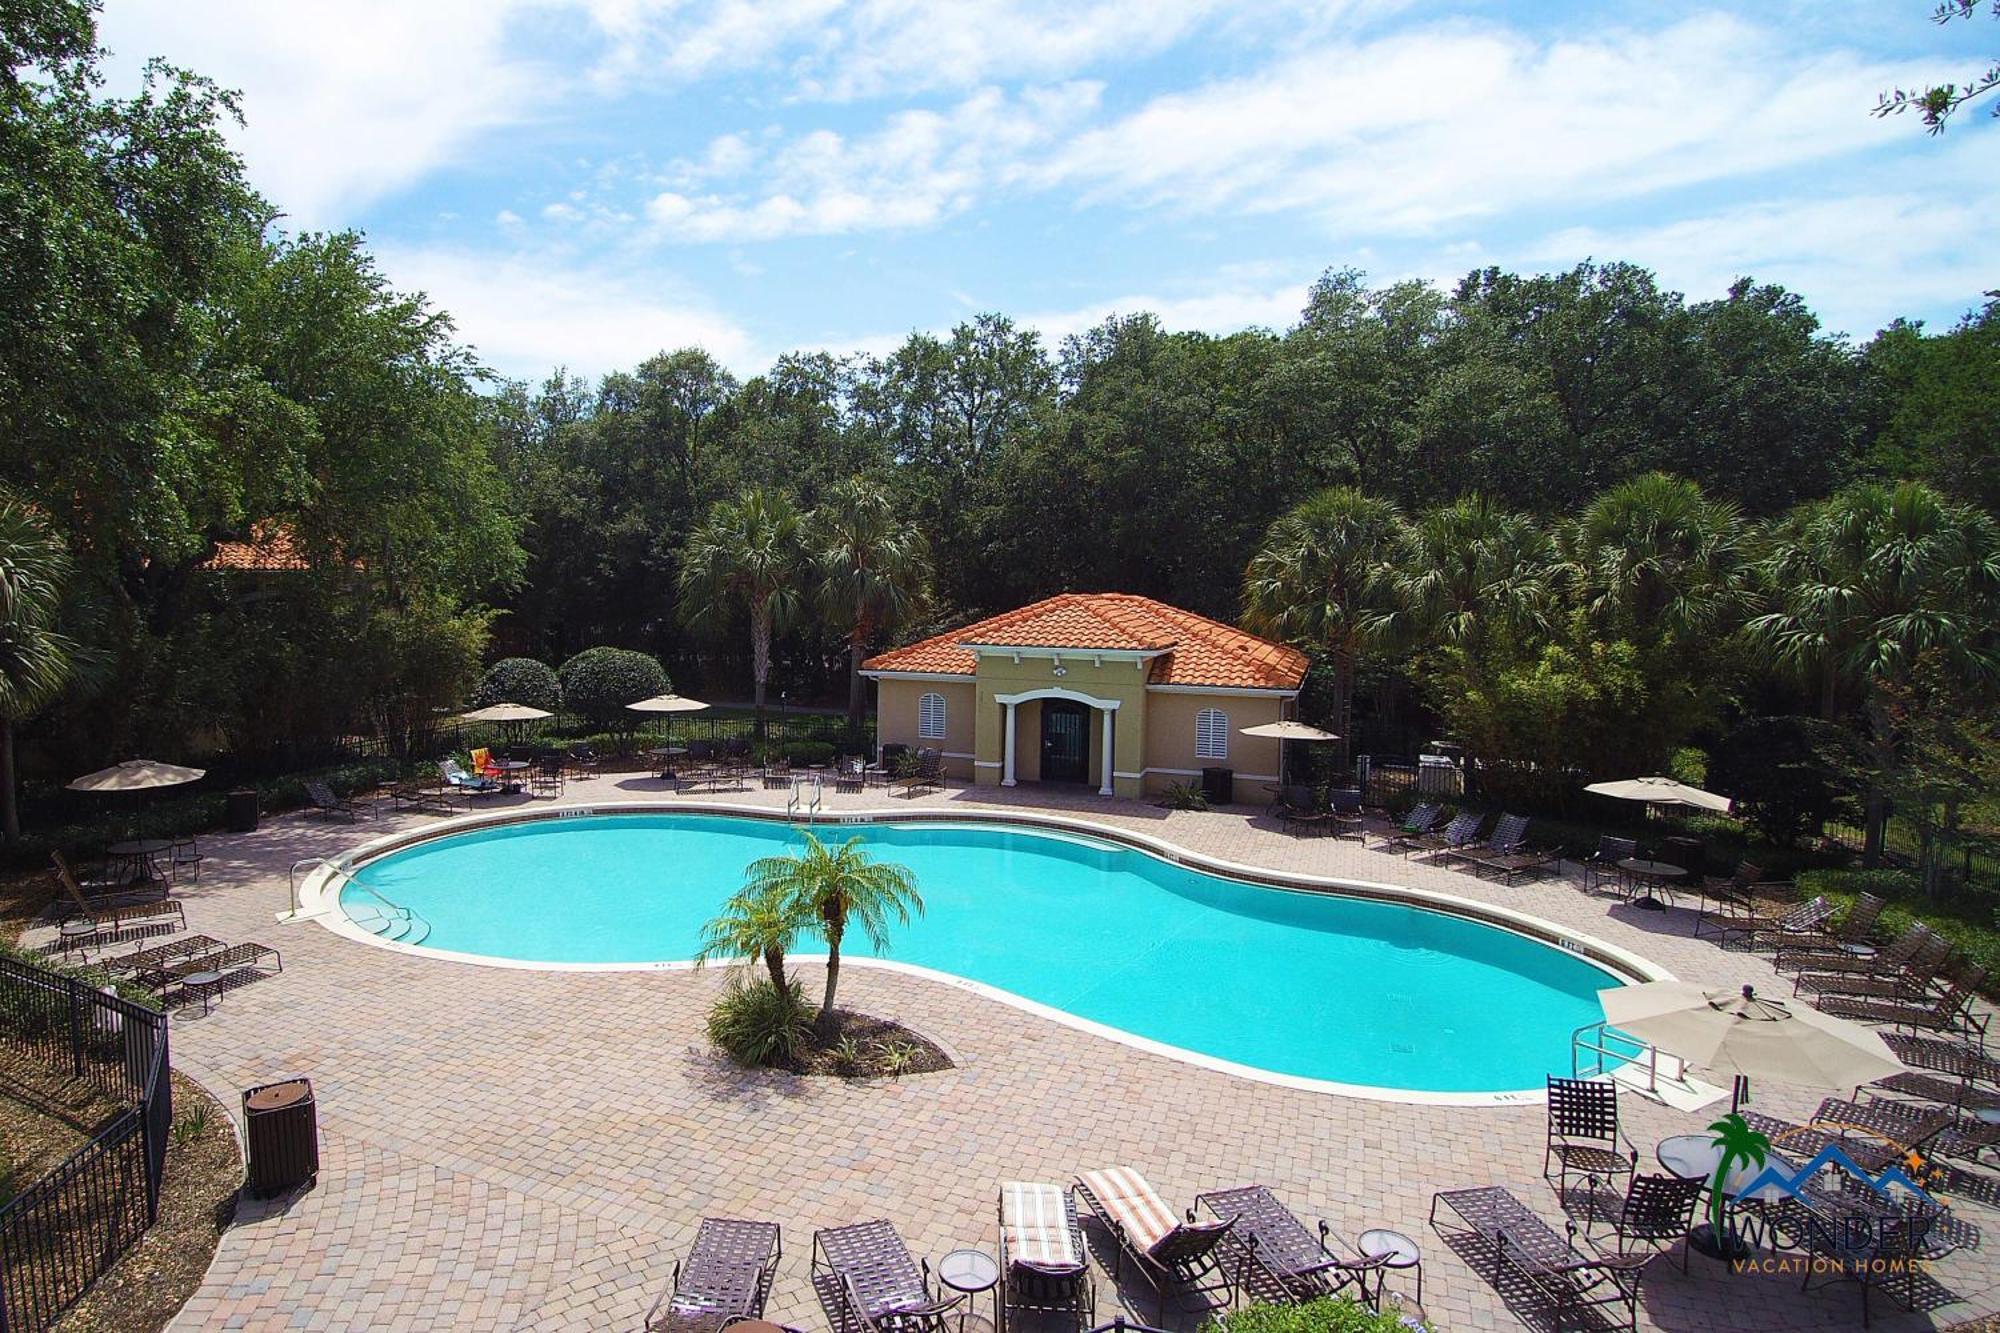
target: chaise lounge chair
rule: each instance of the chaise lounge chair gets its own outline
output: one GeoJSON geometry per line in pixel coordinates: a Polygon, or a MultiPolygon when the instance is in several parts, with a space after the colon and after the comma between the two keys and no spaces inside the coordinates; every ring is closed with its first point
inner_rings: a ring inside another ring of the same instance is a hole
{"type": "Polygon", "coordinates": [[[1529,849],[1527,841],[1528,817],[1509,814],[1501,817],[1492,833],[1483,845],[1445,851],[1446,859],[1466,862],[1477,873],[1492,872],[1508,883],[1517,875],[1543,870],[1560,861],[1558,852],[1529,849]]]}
{"type": "Polygon", "coordinates": [[[220,953],[228,947],[222,942],[205,935],[191,935],[170,943],[141,949],[102,961],[97,965],[113,975],[139,975],[175,965],[206,954],[220,953]]]}
{"type": "MultiPolygon", "coordinates": [[[[1300,1303],[1332,1295],[1353,1283],[1363,1304],[1380,1306],[1380,1283],[1393,1256],[1344,1258],[1330,1249],[1331,1228],[1321,1220],[1317,1236],[1266,1187],[1256,1185],[1198,1195],[1197,1204],[1231,1225],[1222,1242],[1225,1264],[1235,1272],[1234,1287],[1239,1296],[1270,1303],[1300,1303]],[[1378,1289],[1371,1295],[1368,1284],[1371,1274],[1378,1280],[1378,1289]]],[[[1421,1304],[1421,1272],[1419,1268],[1417,1301],[1421,1304]]]]}
{"type": "Polygon", "coordinates": [[[945,1333],[948,1315],[964,1303],[966,1296],[940,1297],[931,1284],[928,1263],[918,1264],[890,1222],[879,1220],[815,1231],[810,1279],[836,1333],[945,1333]]]}
{"type": "Polygon", "coordinates": [[[1972,993],[1955,982],[1943,995],[1927,1004],[1836,995],[1824,997],[1815,1004],[1823,1013],[1852,1020],[1916,1030],[1951,1031],[1959,1028],[1974,997],[1972,993]]]}
{"type": "Polygon", "coordinates": [[[1462,811],[1455,815],[1448,825],[1439,833],[1416,835],[1398,842],[1407,859],[1413,855],[1430,855],[1453,851],[1470,845],[1475,840],[1484,821],[1483,813],[1472,811],[1462,811]]]}
{"type": "Polygon", "coordinates": [[[671,1287],[649,1310],[644,1327],[647,1333],[717,1333],[732,1320],[761,1318],[782,1252],[780,1228],[776,1224],[704,1217],[701,1221],[688,1256],[675,1262],[671,1287]]]}
{"type": "Polygon", "coordinates": [[[202,973],[220,974],[220,980],[212,984],[215,991],[232,989],[256,978],[283,972],[280,951],[252,942],[237,945],[223,945],[213,950],[188,956],[171,963],[134,970],[133,975],[139,984],[165,997],[176,986],[187,989],[189,978],[202,973]]]}
{"type": "Polygon", "coordinates": [[[1073,1192],[1054,1184],[1024,1182],[1002,1183],[999,1193],[999,1251],[1001,1275],[997,1300],[1002,1330],[1018,1312],[1057,1317],[1081,1331],[1094,1320],[1094,1290],[1073,1192]]]}
{"type": "Polygon", "coordinates": [[[1886,904],[1884,898],[1864,892],[1848,909],[1837,926],[1825,923],[1816,931],[1783,941],[1776,963],[1779,972],[1811,968],[1811,960],[1830,956],[1843,958],[1871,956],[1879,942],[1874,931],[1886,904]]]}
{"type": "Polygon", "coordinates": [[[1409,839],[1429,834],[1442,814],[1443,806],[1437,803],[1422,803],[1412,808],[1396,829],[1384,835],[1376,845],[1376,850],[1401,850],[1409,839]]]}
{"type": "Polygon", "coordinates": [[[454,761],[447,759],[440,764],[440,775],[445,787],[449,790],[469,796],[475,796],[499,794],[502,790],[502,784],[488,777],[469,774],[454,761]]]}
{"type": "Polygon", "coordinates": [[[339,817],[354,823],[360,812],[360,808],[353,800],[337,797],[325,781],[311,779],[302,784],[308,803],[307,813],[316,814],[323,818],[339,817]]]}
{"type": "Polygon", "coordinates": [[[185,927],[183,904],[167,897],[165,887],[149,888],[136,893],[118,892],[86,894],[62,852],[51,852],[51,861],[60,889],[69,902],[63,905],[62,917],[68,922],[90,922],[92,935],[121,933],[146,934],[172,933],[185,927]]]}
{"type": "Polygon", "coordinates": [[[1232,1291],[1230,1276],[1222,1262],[1221,1244],[1232,1226],[1228,1220],[1205,1223],[1180,1221],[1140,1173],[1132,1168],[1116,1167],[1080,1173],[1076,1187],[1084,1203],[1111,1234],[1117,1246],[1113,1279],[1121,1271],[1123,1256],[1130,1255],[1158,1293],[1160,1316],[1164,1320],[1168,1290],[1177,1288],[1213,1306],[1216,1295],[1226,1299],[1232,1291]]]}
{"type": "Polygon", "coordinates": [[[1444,1236],[1437,1216],[1441,1204],[1459,1218],[1459,1241],[1469,1249],[1491,1250],[1490,1282],[1503,1290],[1503,1274],[1510,1270],[1518,1276],[1519,1295],[1545,1314],[1552,1328],[1622,1328],[1636,1332],[1642,1271],[1653,1256],[1616,1253],[1600,1256],[1584,1255],[1504,1187],[1493,1186],[1440,1192],[1434,1196],[1429,1221],[1444,1236]]]}
{"type": "Polygon", "coordinates": [[[1770,921],[1796,901],[1796,887],[1789,882],[1764,880],[1764,871],[1752,862],[1742,861],[1728,880],[1703,879],[1694,932],[1697,938],[1712,931],[1726,948],[1734,936],[1747,937],[1754,930],[1770,921]]]}
{"type": "Polygon", "coordinates": [[[1948,967],[1956,947],[1945,937],[1920,924],[1872,959],[1823,959],[1812,970],[1801,972],[1795,979],[1795,995],[1816,996],[1848,995],[1917,1003],[1936,997],[1938,977],[1948,967]]]}

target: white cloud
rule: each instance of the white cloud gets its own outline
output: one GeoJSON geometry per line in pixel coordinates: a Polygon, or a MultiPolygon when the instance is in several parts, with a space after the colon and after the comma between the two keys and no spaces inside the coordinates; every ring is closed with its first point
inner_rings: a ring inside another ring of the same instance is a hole
{"type": "Polygon", "coordinates": [[[1167,330],[1190,330],[1222,335],[1253,327],[1284,329],[1295,323],[1305,304],[1310,281],[1301,280],[1262,284],[1242,279],[1177,294],[1131,294],[1070,308],[1033,312],[1017,317],[1017,324],[1040,331],[1048,346],[1054,347],[1065,337],[1091,329],[1112,316],[1153,313],[1167,330]]]}
{"type": "Polygon", "coordinates": [[[1095,83],[1026,90],[1012,98],[995,89],[981,89],[945,113],[919,110],[899,112],[873,133],[852,139],[823,128],[758,150],[737,134],[713,141],[701,161],[677,163],[665,175],[681,184],[751,176],[750,188],[718,189],[700,193],[668,188],[647,202],[646,215],[662,237],[688,241],[767,241],[782,237],[899,229],[931,225],[970,207],[988,187],[1017,173],[1023,157],[1080,119],[1094,106],[1101,90],[1095,83]]]}
{"type": "MultiPolygon", "coordinates": [[[[1655,269],[1665,284],[1699,300],[1720,297],[1738,276],[1782,284],[1804,298],[1828,330],[1866,339],[1891,318],[1940,309],[1973,308],[1995,281],[1990,255],[1966,239],[1984,233],[2000,204],[2000,188],[1985,183],[1970,193],[1942,197],[1905,191],[1867,191],[1760,202],[1657,225],[1628,228],[1572,227],[1546,237],[1522,257],[1565,267],[1588,255],[1628,259],[1655,269]]],[[[1969,167],[1976,160],[1971,152],[1959,154],[1969,167]]]]}
{"type": "Polygon", "coordinates": [[[734,369],[761,369],[761,354],[743,328],[670,279],[653,279],[626,269],[611,272],[553,255],[522,253],[494,257],[451,248],[390,247],[376,250],[383,269],[399,289],[419,289],[454,316],[460,338],[474,346],[482,361],[509,376],[534,379],[560,364],[587,376],[628,368],[657,351],[699,344],[734,369]]]}
{"type": "Polygon", "coordinates": [[[117,57],[114,66],[122,80],[134,81],[139,63],[157,54],[241,91],[247,127],[234,136],[255,184],[292,216],[307,226],[338,225],[366,202],[414,183],[465,152],[487,131],[534,117],[558,94],[559,80],[505,47],[513,4],[494,0],[286,0],[209,0],[165,5],[113,0],[102,17],[100,39],[117,57]]]}
{"type": "Polygon", "coordinates": [[[1879,142],[1893,131],[1859,112],[1897,71],[1834,54],[1797,67],[1766,33],[1728,17],[1707,14],[1656,32],[1614,31],[1589,39],[1536,43],[1513,30],[1454,22],[1361,44],[1335,43],[1300,52],[1256,73],[1160,96],[1121,120],[1081,135],[1033,169],[1037,182],[1081,188],[1087,199],[1192,212],[1307,212],[1341,232],[1388,234],[1524,209],[1594,202],[1809,162],[1879,142]]]}

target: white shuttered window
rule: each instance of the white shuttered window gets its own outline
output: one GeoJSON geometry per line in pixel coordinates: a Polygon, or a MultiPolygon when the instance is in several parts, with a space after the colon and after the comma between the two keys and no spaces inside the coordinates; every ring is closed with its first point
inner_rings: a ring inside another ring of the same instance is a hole
{"type": "Polygon", "coordinates": [[[1228,715],[1221,710],[1213,708],[1203,708],[1196,715],[1196,758],[1221,760],[1228,758],[1228,715]]]}
{"type": "Polygon", "coordinates": [[[946,734],[946,705],[944,697],[940,693],[929,692],[922,695],[919,701],[918,735],[923,739],[943,739],[946,734]]]}

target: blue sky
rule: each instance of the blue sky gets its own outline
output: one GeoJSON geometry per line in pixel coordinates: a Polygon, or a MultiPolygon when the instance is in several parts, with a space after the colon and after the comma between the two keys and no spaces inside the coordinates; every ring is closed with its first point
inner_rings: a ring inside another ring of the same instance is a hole
{"type": "Polygon", "coordinates": [[[1203,0],[478,0],[107,0],[100,34],[123,84],[146,56],[163,55],[242,91],[248,126],[238,137],[253,179],[302,228],[362,228],[395,283],[428,292],[497,370],[536,379],[558,363],[593,376],[663,349],[700,343],[742,374],[793,348],[882,351],[908,334],[997,308],[1057,339],[1117,311],[1153,309],[1175,328],[1285,327],[1312,279],[1329,266],[1449,282],[1475,266],[1558,269],[1586,257],[1636,259],[1697,299],[1720,294],[1739,273],[1793,287],[1836,329],[1863,337],[1897,314],[1948,323],[2000,282],[1991,242],[2000,124],[1968,113],[1941,139],[1867,114],[1882,87],[1968,72],[2000,42],[1994,23],[1930,24],[1931,0],[1635,6],[1291,0],[1232,5],[1203,0]]]}

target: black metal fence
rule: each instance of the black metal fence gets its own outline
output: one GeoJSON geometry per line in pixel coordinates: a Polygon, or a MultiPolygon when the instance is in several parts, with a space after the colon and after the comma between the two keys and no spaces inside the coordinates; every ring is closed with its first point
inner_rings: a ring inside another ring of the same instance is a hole
{"type": "Polygon", "coordinates": [[[45,1329],[136,1241],[157,1217],[161,1182],[173,1116],[167,1017],[67,975],[0,957],[0,1048],[67,1077],[86,1082],[127,1106],[76,1153],[0,1207],[0,1333],[45,1329]]]}
{"type": "Polygon", "coordinates": [[[1463,797],[1465,792],[1463,771],[1453,764],[1422,763],[1420,758],[1403,756],[1363,756],[1366,777],[1363,786],[1365,804],[1378,808],[1391,806],[1401,799],[1428,799],[1451,800],[1463,797]]]}

